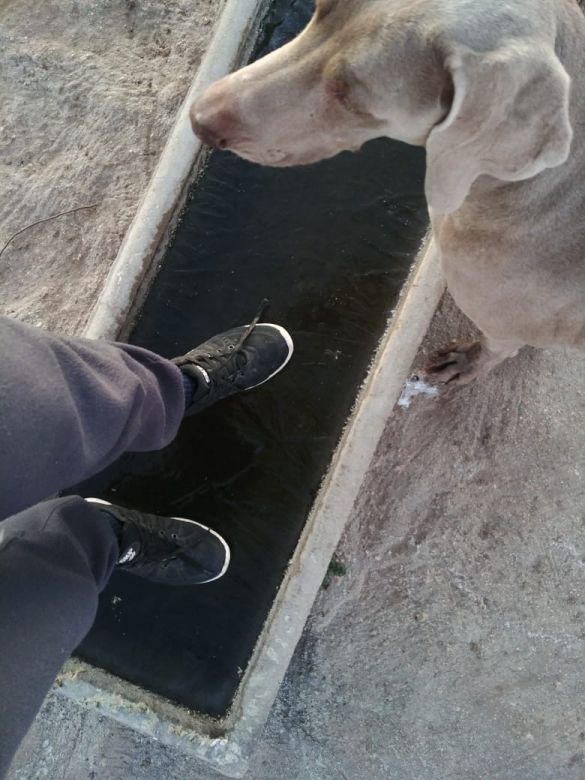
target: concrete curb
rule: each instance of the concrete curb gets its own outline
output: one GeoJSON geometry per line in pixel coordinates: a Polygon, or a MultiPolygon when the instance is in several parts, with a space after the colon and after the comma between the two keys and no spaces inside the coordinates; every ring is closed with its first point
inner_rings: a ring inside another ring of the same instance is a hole
{"type": "Polygon", "coordinates": [[[381,342],[319,493],[244,678],[234,705],[237,716],[229,739],[246,755],[261,726],[267,718],[346,524],[349,519],[383,431],[401,393],[404,384],[445,288],[444,278],[432,241],[428,241],[419,255],[384,337],[381,342]]]}
{"type": "Polygon", "coordinates": [[[85,337],[99,339],[113,339],[118,336],[143,280],[150,269],[156,252],[187,187],[194,167],[200,159],[202,144],[193,134],[189,118],[189,109],[194,99],[213,82],[226,75],[244,61],[246,44],[251,40],[250,32],[267,0],[227,0],[211,43],[177,117],[148,188],[122,244],[85,330],[85,337]]]}

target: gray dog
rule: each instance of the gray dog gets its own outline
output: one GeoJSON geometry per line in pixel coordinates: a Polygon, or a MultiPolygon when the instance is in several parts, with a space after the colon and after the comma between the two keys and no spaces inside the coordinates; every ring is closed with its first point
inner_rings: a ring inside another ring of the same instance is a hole
{"type": "Polygon", "coordinates": [[[434,246],[440,256],[450,291],[458,305],[482,331],[481,343],[454,346],[442,353],[428,370],[441,382],[464,383],[484,374],[525,345],[585,347],[585,230],[583,223],[585,192],[585,18],[575,0],[318,0],[316,14],[302,34],[288,45],[213,85],[191,109],[193,128],[204,142],[265,165],[286,166],[310,163],[346,150],[356,150],[369,139],[384,136],[427,147],[426,193],[432,222],[434,246]]]}

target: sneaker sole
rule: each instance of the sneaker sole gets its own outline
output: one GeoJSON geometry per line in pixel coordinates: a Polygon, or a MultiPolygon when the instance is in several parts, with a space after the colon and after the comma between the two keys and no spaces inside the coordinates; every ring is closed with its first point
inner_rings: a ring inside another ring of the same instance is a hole
{"type": "Polygon", "coordinates": [[[294,343],[290,334],[284,327],[271,323],[265,323],[263,322],[258,325],[272,328],[278,331],[285,341],[288,348],[288,355],[284,361],[272,374],[262,381],[246,389],[246,392],[256,388],[267,382],[283,370],[290,360],[294,351],[294,343]]]}
{"type": "MultiPolygon", "coordinates": [[[[215,536],[219,540],[223,547],[225,552],[225,562],[221,572],[214,577],[197,584],[207,584],[221,578],[226,572],[229,567],[231,556],[230,548],[224,538],[214,530],[196,521],[185,518],[171,516],[170,519],[195,525],[199,528],[208,532],[215,536]]],[[[112,507],[111,502],[96,498],[86,498],[85,500],[89,503],[112,507]]]]}

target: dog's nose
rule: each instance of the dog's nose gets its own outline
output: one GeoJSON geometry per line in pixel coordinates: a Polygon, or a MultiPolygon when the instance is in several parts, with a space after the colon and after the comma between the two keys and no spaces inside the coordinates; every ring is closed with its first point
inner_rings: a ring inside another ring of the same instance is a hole
{"type": "Polygon", "coordinates": [[[213,148],[224,149],[229,147],[234,139],[238,122],[234,105],[234,101],[224,83],[220,81],[210,87],[192,106],[190,112],[191,123],[194,133],[206,144],[213,148]]]}
{"type": "Polygon", "coordinates": [[[195,116],[191,115],[191,119],[192,127],[195,134],[203,143],[213,148],[220,149],[225,149],[228,145],[227,140],[211,126],[205,124],[195,116]]]}

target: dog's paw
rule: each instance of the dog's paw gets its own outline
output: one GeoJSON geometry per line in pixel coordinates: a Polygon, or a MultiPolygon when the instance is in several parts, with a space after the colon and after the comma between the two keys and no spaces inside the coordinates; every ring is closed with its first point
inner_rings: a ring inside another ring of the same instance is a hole
{"type": "Polygon", "coordinates": [[[476,378],[480,374],[482,347],[480,341],[461,344],[454,342],[435,353],[423,370],[423,374],[428,381],[439,384],[460,385],[466,384],[476,378]]]}

